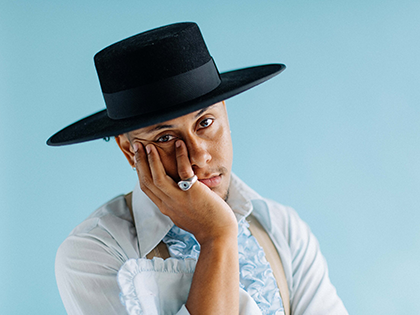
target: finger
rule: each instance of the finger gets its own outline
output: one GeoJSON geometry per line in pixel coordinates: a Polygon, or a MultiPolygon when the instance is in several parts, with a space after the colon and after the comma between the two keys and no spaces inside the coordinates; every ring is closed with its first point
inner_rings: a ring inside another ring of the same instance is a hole
{"type": "Polygon", "coordinates": [[[143,144],[138,145],[137,143],[133,144],[133,148],[135,152],[135,158],[136,170],[139,178],[140,186],[142,190],[152,201],[160,210],[163,214],[168,215],[168,209],[162,200],[157,194],[162,194],[161,191],[154,186],[151,173],[149,166],[147,156],[143,144]]]}
{"type": "Polygon", "coordinates": [[[177,168],[178,174],[182,181],[190,178],[194,176],[194,173],[188,156],[188,152],[187,148],[185,144],[182,140],[177,140],[175,144],[176,148],[176,156],[177,168]]]}
{"type": "Polygon", "coordinates": [[[166,194],[170,193],[175,184],[171,177],[167,175],[164,167],[161,160],[158,152],[155,146],[149,143],[146,147],[147,154],[149,166],[153,182],[155,186],[161,190],[166,194]]]}
{"type": "Polygon", "coordinates": [[[142,143],[135,143],[134,142],[133,147],[135,154],[135,163],[137,174],[139,179],[140,187],[144,192],[146,188],[150,190],[151,189],[147,187],[151,187],[153,182],[150,170],[146,153],[144,147],[142,143]]]}
{"type": "Polygon", "coordinates": [[[158,198],[161,199],[161,197],[159,194],[159,190],[155,187],[154,183],[153,178],[149,164],[147,155],[144,147],[142,143],[134,143],[133,148],[135,152],[135,157],[136,169],[138,176],[141,188],[144,192],[149,191],[158,198]]]}
{"type": "Polygon", "coordinates": [[[144,147],[142,143],[133,143],[133,147],[135,155],[134,156],[134,160],[137,172],[140,182],[146,182],[150,181],[152,177],[150,171],[147,156],[144,147]]]}

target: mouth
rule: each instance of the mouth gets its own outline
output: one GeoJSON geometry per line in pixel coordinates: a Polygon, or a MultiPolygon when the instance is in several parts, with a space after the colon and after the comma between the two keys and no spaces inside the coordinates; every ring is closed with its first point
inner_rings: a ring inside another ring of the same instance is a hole
{"type": "Polygon", "coordinates": [[[201,183],[205,184],[207,187],[212,188],[219,186],[222,180],[221,175],[215,175],[217,176],[212,176],[208,178],[202,179],[198,179],[201,183]]]}

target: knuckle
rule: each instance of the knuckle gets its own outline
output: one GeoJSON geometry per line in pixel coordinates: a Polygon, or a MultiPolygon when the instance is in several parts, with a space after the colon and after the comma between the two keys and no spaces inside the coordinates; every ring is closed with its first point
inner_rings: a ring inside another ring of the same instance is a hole
{"type": "Polygon", "coordinates": [[[186,154],[184,151],[185,150],[180,149],[179,148],[176,152],[177,157],[179,158],[187,155],[186,154]]]}
{"type": "Polygon", "coordinates": [[[152,182],[149,178],[145,176],[141,176],[140,182],[140,186],[142,187],[146,187],[146,188],[151,186],[152,182]]]}
{"type": "Polygon", "coordinates": [[[146,188],[147,190],[147,186],[141,181],[140,182],[140,188],[143,190],[141,191],[145,191],[146,188]]]}
{"type": "Polygon", "coordinates": [[[154,179],[154,185],[159,188],[162,188],[164,186],[165,182],[161,177],[158,177],[154,179]]]}

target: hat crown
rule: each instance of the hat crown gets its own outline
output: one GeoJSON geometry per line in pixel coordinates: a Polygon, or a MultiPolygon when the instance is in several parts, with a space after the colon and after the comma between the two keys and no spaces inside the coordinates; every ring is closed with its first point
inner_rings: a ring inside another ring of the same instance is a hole
{"type": "Polygon", "coordinates": [[[105,48],[96,54],[94,58],[96,68],[103,93],[113,93],[149,84],[166,79],[199,67],[208,62],[211,58],[201,33],[196,23],[189,22],[173,24],[161,27],[142,33],[133,36],[113,44],[105,48]]]}

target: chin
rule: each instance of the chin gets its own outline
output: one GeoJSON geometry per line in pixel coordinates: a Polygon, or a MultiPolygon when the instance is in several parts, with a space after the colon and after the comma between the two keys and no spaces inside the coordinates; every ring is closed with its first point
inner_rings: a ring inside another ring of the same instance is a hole
{"type": "Polygon", "coordinates": [[[217,191],[216,191],[212,189],[215,193],[225,201],[227,201],[228,197],[228,191],[224,190],[223,192],[217,191]]]}
{"type": "Polygon", "coordinates": [[[228,186],[229,186],[228,184],[226,188],[222,187],[211,188],[212,191],[214,192],[225,201],[227,201],[229,195],[228,186]]]}

